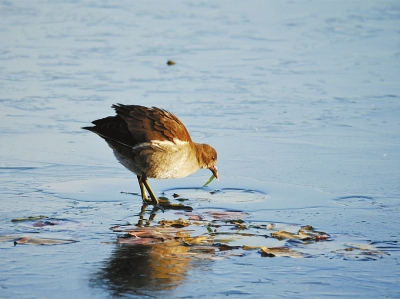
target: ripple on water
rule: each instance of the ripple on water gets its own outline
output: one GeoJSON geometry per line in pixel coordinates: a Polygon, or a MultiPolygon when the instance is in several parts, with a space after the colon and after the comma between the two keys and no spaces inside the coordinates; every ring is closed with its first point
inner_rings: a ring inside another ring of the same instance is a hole
{"type": "Polygon", "coordinates": [[[257,190],[237,188],[224,188],[212,190],[208,189],[198,188],[175,188],[164,191],[164,194],[168,197],[176,197],[176,195],[179,195],[178,200],[180,198],[189,199],[195,201],[201,201],[219,203],[245,203],[261,201],[266,199],[267,195],[263,192],[257,190]]]}
{"type": "Polygon", "coordinates": [[[348,207],[359,208],[368,208],[377,204],[376,200],[373,197],[360,195],[352,195],[348,196],[344,196],[335,198],[334,201],[338,204],[348,207]]]}
{"type": "MultiPolygon", "coordinates": [[[[230,207],[262,210],[269,209],[279,210],[326,206],[333,205],[330,200],[331,195],[311,187],[267,182],[245,177],[227,177],[219,181],[214,181],[207,187],[201,188],[205,181],[198,177],[190,177],[178,180],[149,180],[152,187],[158,196],[167,196],[170,200],[174,200],[173,193],[180,194],[182,201],[188,199],[187,205],[204,205],[210,203],[214,207],[230,207]]],[[[141,205],[139,190],[136,178],[132,177],[128,179],[114,178],[102,178],[70,181],[50,184],[41,187],[40,191],[54,195],[60,198],[86,202],[125,202],[135,205],[141,205]]]]}

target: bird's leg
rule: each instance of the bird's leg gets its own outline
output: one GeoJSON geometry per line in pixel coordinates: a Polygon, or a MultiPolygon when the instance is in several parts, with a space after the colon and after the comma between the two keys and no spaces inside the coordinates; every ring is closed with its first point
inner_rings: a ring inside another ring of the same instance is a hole
{"type": "Polygon", "coordinates": [[[147,190],[152,200],[154,206],[161,209],[164,213],[164,208],[161,207],[158,199],[151,188],[149,184],[146,176],[144,174],[141,178],[142,183],[143,183],[147,190]]]}
{"type": "Polygon", "coordinates": [[[139,175],[137,175],[138,182],[140,187],[141,195],[143,203],[146,204],[149,202],[147,194],[143,181],[143,177],[139,175]]]}
{"type": "Polygon", "coordinates": [[[155,219],[156,215],[156,212],[155,214],[156,211],[152,211],[149,217],[148,222],[148,226],[149,226],[151,222],[155,219]]]}

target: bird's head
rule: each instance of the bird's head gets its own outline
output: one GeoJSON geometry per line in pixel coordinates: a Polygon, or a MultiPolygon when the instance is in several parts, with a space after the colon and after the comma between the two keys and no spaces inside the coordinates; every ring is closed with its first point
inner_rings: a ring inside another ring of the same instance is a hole
{"type": "Polygon", "coordinates": [[[216,164],[217,164],[217,153],[215,149],[209,145],[207,144],[199,144],[198,147],[198,159],[200,168],[207,168],[212,172],[214,176],[218,179],[218,172],[216,164]]]}

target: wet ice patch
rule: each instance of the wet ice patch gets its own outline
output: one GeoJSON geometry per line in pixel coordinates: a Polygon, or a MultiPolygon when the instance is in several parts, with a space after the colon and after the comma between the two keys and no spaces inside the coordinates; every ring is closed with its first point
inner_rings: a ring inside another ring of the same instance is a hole
{"type": "Polygon", "coordinates": [[[176,200],[180,201],[183,199],[188,199],[192,201],[206,202],[219,204],[224,203],[248,203],[253,202],[262,201],[267,199],[267,195],[261,191],[249,189],[233,188],[210,189],[196,188],[184,188],[180,189],[170,189],[164,192],[165,196],[170,197],[176,197],[176,200]],[[177,198],[174,194],[180,195],[177,198]]]}
{"type": "Polygon", "coordinates": [[[344,196],[335,198],[334,201],[338,204],[348,207],[359,208],[367,208],[377,204],[373,197],[360,195],[351,195],[349,196],[344,196]]]}
{"type": "MultiPolygon", "coordinates": [[[[331,201],[331,195],[311,187],[262,181],[245,177],[224,177],[217,181],[213,181],[212,185],[201,189],[207,178],[193,176],[177,180],[151,180],[152,187],[158,197],[167,197],[169,201],[176,203],[180,202],[193,207],[211,204],[215,207],[225,207],[231,204],[240,209],[246,208],[260,210],[267,209],[275,209],[280,210],[333,205],[331,201]]],[[[121,202],[140,207],[142,202],[137,180],[133,175],[128,178],[100,178],[70,181],[48,184],[40,187],[40,191],[63,199],[86,202],[121,202]]]]}
{"type": "MultiPolygon", "coordinates": [[[[41,192],[52,194],[60,198],[86,202],[115,202],[128,200],[124,191],[130,191],[128,188],[134,184],[137,185],[137,181],[133,176],[131,181],[124,179],[120,180],[114,179],[102,179],[104,178],[97,179],[75,180],[49,184],[41,187],[41,192]]],[[[139,191],[138,185],[136,190],[139,191]]]]}

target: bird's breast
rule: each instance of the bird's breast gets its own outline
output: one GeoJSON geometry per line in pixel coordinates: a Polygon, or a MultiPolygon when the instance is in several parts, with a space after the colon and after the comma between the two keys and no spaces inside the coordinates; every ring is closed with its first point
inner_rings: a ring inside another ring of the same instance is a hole
{"type": "Polygon", "coordinates": [[[196,157],[196,153],[192,145],[188,142],[175,139],[172,141],[166,141],[152,140],[152,141],[136,145],[133,149],[137,154],[138,163],[145,166],[145,174],[150,178],[164,179],[171,178],[180,178],[185,177],[193,173],[199,169],[199,165],[196,157]]]}

